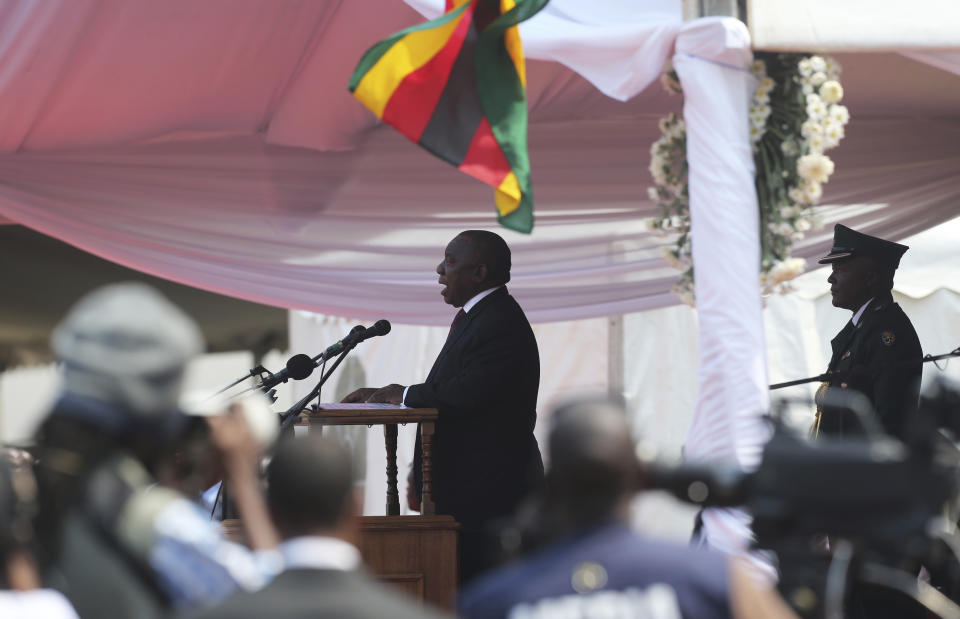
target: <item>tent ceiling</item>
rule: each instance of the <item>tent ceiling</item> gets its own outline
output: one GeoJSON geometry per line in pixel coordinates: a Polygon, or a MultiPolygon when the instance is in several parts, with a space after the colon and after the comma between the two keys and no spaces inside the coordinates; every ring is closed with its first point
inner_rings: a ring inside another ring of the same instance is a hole
{"type": "Polygon", "coordinates": [[[193,317],[201,325],[210,353],[249,349],[260,355],[272,349],[285,349],[287,345],[287,314],[284,310],[230,298],[143,274],[104,260],[21,226],[0,226],[0,290],[4,291],[4,299],[0,306],[0,371],[22,364],[50,361],[51,357],[48,344],[51,330],[80,296],[99,286],[112,282],[137,280],[154,286],[193,317]]]}
{"type": "MultiPolygon", "coordinates": [[[[344,89],[357,59],[374,41],[423,19],[400,0],[294,1],[235,0],[225,12],[220,2],[130,0],[123,11],[99,10],[100,1],[51,4],[22,2],[1,18],[19,29],[0,32],[0,107],[0,214],[116,262],[185,283],[279,306],[422,324],[447,324],[450,310],[439,303],[434,269],[440,248],[458,229],[495,226],[490,189],[441,163],[383,126],[344,89]]],[[[545,11],[573,11],[565,32],[529,26],[524,41],[531,57],[546,58],[557,49],[597,55],[593,66],[625,67],[629,101],[617,101],[559,62],[529,61],[530,139],[538,227],[530,238],[506,233],[516,255],[512,288],[536,321],[561,320],[634,311],[678,303],[669,290],[676,275],[658,256],[663,240],[647,235],[642,220],[656,211],[646,194],[649,144],[657,137],[656,120],[667,111],[679,111],[683,99],[644,85],[654,80],[680,26],[678,1],[603,2],[584,9],[577,0],[554,0],[545,11]],[[635,17],[602,26],[598,16],[613,9],[641,13],[654,4],[663,8],[652,23],[635,17]]],[[[896,54],[843,54],[845,99],[853,118],[842,147],[832,152],[838,170],[825,190],[825,220],[843,220],[896,239],[954,217],[960,193],[960,76],[896,54]]],[[[804,258],[821,253],[830,232],[811,233],[796,249],[804,258]]]]}

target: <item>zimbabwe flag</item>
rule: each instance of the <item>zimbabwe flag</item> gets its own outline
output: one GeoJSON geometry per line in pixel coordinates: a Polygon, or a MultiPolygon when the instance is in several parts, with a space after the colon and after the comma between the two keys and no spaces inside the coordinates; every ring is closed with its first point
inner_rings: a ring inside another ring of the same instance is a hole
{"type": "Polygon", "coordinates": [[[447,0],[447,11],[442,17],[401,31],[370,48],[361,59],[351,79],[348,89],[380,118],[414,142],[468,174],[494,187],[499,222],[507,228],[529,233],[533,226],[533,202],[526,134],[527,124],[525,64],[517,24],[536,14],[548,0],[447,0]]]}

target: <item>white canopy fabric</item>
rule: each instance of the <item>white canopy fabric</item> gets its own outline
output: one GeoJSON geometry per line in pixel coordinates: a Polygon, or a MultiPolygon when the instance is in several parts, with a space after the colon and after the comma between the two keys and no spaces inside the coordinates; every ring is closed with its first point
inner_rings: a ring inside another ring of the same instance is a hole
{"type": "MultiPolygon", "coordinates": [[[[448,324],[449,312],[437,302],[432,270],[446,241],[464,227],[495,227],[491,192],[385,129],[345,91],[347,79],[362,51],[382,36],[422,19],[402,2],[309,0],[204,2],[129,0],[120,9],[105,0],[6,1],[0,10],[0,214],[121,264],[191,285],[279,306],[417,324],[448,324]]],[[[648,146],[656,137],[655,119],[681,103],[654,87],[635,95],[656,76],[680,28],[679,2],[600,2],[585,8],[575,0],[553,0],[543,14],[522,25],[527,56],[556,60],[579,71],[602,91],[631,101],[622,103],[605,96],[583,78],[553,62],[529,62],[530,136],[538,227],[531,238],[503,231],[516,255],[513,288],[535,322],[569,320],[663,307],[679,302],[669,291],[676,274],[659,259],[660,239],[648,237],[641,220],[655,212],[646,195],[648,146]]],[[[956,109],[960,109],[960,78],[895,55],[841,57],[853,121],[837,156],[838,171],[826,190],[826,201],[877,204],[871,215],[857,214],[870,230],[897,238],[948,218],[958,200],[956,109]]],[[[800,245],[800,255],[817,255],[828,242],[828,230],[800,245]]],[[[846,217],[850,211],[828,210],[827,219],[846,217]]]]}

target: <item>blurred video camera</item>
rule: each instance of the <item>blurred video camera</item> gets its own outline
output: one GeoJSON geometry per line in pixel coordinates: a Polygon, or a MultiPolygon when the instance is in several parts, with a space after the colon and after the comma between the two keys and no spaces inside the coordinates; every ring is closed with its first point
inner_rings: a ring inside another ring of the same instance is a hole
{"type": "MultiPolygon", "coordinates": [[[[804,439],[778,419],[771,420],[775,428],[757,471],[747,473],[730,466],[687,465],[669,468],[651,466],[648,482],[655,488],[666,490],[686,501],[709,507],[741,506],[752,514],[755,547],[775,552],[780,573],[779,589],[788,603],[803,617],[845,617],[852,590],[876,587],[916,608],[920,617],[925,611],[943,617],[960,617],[960,537],[957,533],[960,456],[955,440],[960,436],[960,389],[939,381],[922,399],[916,418],[910,421],[910,435],[902,442],[875,432],[858,439],[804,439]],[[921,569],[927,577],[918,579],[921,569]]],[[[850,409],[863,408],[861,403],[847,403],[850,409]]]]}

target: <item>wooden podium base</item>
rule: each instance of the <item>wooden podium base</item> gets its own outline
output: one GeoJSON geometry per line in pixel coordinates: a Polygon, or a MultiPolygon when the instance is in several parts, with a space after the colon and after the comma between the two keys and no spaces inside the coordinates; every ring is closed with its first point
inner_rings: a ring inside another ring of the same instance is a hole
{"type": "Polygon", "coordinates": [[[383,581],[400,588],[407,594],[442,608],[453,610],[458,579],[458,533],[459,525],[451,516],[436,515],[432,516],[368,516],[360,518],[361,536],[360,550],[365,563],[371,572],[383,581]]]}
{"type": "MultiPolygon", "coordinates": [[[[452,516],[435,515],[431,516],[365,516],[359,518],[361,537],[359,546],[365,566],[376,577],[421,601],[425,600],[435,606],[453,611],[458,580],[458,535],[459,525],[452,516]]],[[[246,544],[241,522],[237,520],[223,520],[226,536],[237,543],[246,544]]]]}

